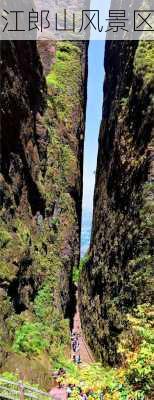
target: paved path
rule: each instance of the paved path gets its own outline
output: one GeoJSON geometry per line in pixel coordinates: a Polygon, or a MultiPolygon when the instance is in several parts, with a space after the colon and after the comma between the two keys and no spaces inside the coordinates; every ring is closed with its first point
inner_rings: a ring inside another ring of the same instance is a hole
{"type": "Polygon", "coordinates": [[[57,388],[53,388],[50,392],[50,394],[54,400],[67,400],[66,389],[64,388],[59,388],[61,389],[57,388]]]}
{"type": "MultiPolygon", "coordinates": [[[[80,318],[78,304],[77,306],[76,313],[74,317],[74,325],[73,330],[80,335],[79,338],[80,349],[81,365],[82,367],[82,364],[91,364],[93,361],[94,363],[94,358],[89,347],[86,342],[84,338],[81,326],[81,323],[80,318]]],[[[71,356],[73,356],[73,352],[71,350],[71,356]]]]}
{"type": "MultiPolygon", "coordinates": [[[[87,364],[90,364],[95,361],[90,349],[89,348],[84,338],[81,326],[81,323],[80,318],[78,305],[77,304],[76,312],[74,318],[73,331],[79,335],[80,353],[81,363],[80,365],[81,367],[87,364]]],[[[54,400],[65,400],[67,399],[66,390],[65,388],[60,388],[60,389],[58,387],[51,389],[50,393],[53,399],[54,400]]],[[[73,359],[73,352],[71,348],[71,359],[73,359]]]]}

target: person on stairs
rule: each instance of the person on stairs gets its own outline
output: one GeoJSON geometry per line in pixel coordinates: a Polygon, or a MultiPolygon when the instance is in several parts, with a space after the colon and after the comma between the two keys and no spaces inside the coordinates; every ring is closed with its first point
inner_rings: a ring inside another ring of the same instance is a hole
{"type": "Polygon", "coordinates": [[[67,395],[67,398],[71,397],[72,392],[72,388],[70,383],[67,387],[66,391],[67,395]]]}
{"type": "Polygon", "coordinates": [[[81,400],[88,400],[88,398],[86,394],[81,390],[83,389],[80,389],[80,394],[81,400]]]}

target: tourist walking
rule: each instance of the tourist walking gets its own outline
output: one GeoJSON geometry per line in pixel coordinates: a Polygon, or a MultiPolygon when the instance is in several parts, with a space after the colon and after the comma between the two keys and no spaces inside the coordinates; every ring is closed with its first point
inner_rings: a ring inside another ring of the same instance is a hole
{"type": "Polygon", "coordinates": [[[71,384],[69,384],[66,389],[67,397],[68,399],[70,397],[72,393],[72,389],[71,384]]]}
{"type": "Polygon", "coordinates": [[[77,354],[76,357],[76,362],[78,366],[81,362],[80,354],[77,354]]]}

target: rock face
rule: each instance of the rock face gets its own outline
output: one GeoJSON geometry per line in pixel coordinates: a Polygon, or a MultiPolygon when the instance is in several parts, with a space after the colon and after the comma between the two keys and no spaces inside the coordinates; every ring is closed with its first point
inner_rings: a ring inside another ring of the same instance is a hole
{"type": "MultiPolygon", "coordinates": [[[[13,352],[22,352],[31,357],[50,352],[51,356],[58,357],[60,342],[64,347],[68,342],[68,324],[63,318],[71,318],[73,310],[73,291],[72,276],[73,266],[79,262],[82,187],[83,146],[86,99],[87,65],[87,44],[64,42],[59,43],[42,42],[37,45],[35,42],[2,42],[1,75],[1,119],[2,123],[1,138],[1,166],[0,189],[1,215],[0,242],[1,255],[0,270],[0,347],[4,348],[0,355],[0,363],[4,368],[4,358],[10,359],[13,352]]],[[[15,368],[20,364],[18,356],[15,368]]],[[[13,364],[11,359],[5,368],[13,364]]]]}
{"type": "Polygon", "coordinates": [[[88,342],[97,358],[113,365],[121,360],[118,344],[120,336],[127,327],[127,312],[132,313],[134,308],[139,304],[150,302],[151,295],[152,243],[152,223],[153,199],[152,194],[154,169],[152,163],[153,154],[152,131],[153,117],[152,96],[154,85],[152,69],[153,59],[153,42],[128,42],[106,42],[105,65],[106,75],[104,87],[104,93],[103,116],[100,130],[99,145],[94,202],[94,208],[92,234],[88,261],[82,271],[80,283],[80,310],[83,329],[88,342]]]}

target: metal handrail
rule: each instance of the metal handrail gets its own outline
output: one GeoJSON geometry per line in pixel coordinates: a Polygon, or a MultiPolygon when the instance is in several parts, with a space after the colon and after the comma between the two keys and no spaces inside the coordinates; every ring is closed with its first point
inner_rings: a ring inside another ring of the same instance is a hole
{"type": "Polygon", "coordinates": [[[25,384],[20,380],[21,381],[14,381],[8,380],[2,377],[0,377],[0,400],[2,398],[10,400],[17,400],[17,398],[16,396],[19,396],[18,399],[24,400],[25,398],[30,399],[39,400],[39,396],[52,399],[51,398],[51,396],[47,393],[44,392],[29,385],[25,384]],[[12,387],[19,388],[19,390],[12,389],[14,388],[12,387]],[[2,382],[3,385],[1,385],[2,382]],[[9,385],[7,386],[4,385],[9,385]]]}
{"type": "MultiPolygon", "coordinates": [[[[18,391],[13,389],[10,390],[10,388],[5,386],[1,386],[0,384],[0,395],[2,390],[3,392],[3,390],[7,392],[11,392],[12,396],[13,394],[15,395],[19,395],[20,393],[19,389],[18,391]]],[[[34,394],[31,393],[28,393],[24,392],[24,397],[26,397],[36,400],[38,400],[38,396],[37,398],[34,394]]],[[[2,393],[3,395],[5,394],[3,393],[2,393]]]]}
{"type": "Polygon", "coordinates": [[[15,398],[7,395],[5,394],[1,394],[0,392],[0,399],[4,400],[3,399],[11,400],[15,400],[15,398]],[[2,398],[2,396],[3,396],[3,397],[2,398]]]}

